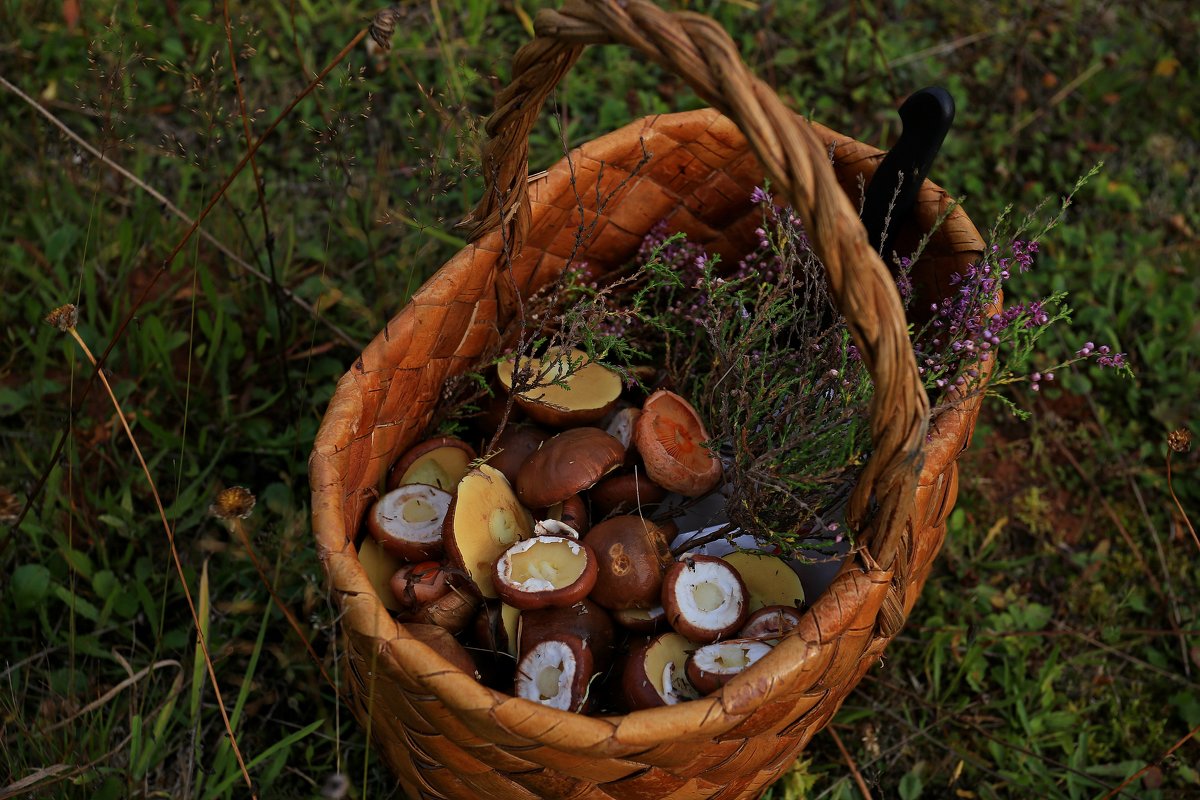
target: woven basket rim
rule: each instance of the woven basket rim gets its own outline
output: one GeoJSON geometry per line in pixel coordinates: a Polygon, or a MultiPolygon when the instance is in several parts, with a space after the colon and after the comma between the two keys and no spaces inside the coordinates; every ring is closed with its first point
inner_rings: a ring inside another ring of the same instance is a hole
{"type": "MultiPolygon", "coordinates": [[[[816,644],[836,637],[849,628],[873,631],[875,619],[859,619],[864,608],[876,607],[892,581],[893,571],[876,569],[854,557],[861,569],[848,568],[840,575],[838,591],[828,590],[805,611],[803,625],[764,659],[712,695],[686,703],[610,716],[590,716],[553,709],[488,688],[455,668],[395,621],[380,601],[362,569],[345,520],[347,443],[367,432],[357,430],[365,402],[354,367],[342,377],[318,433],[310,461],[314,528],[320,560],[345,611],[346,628],[375,640],[398,664],[424,666],[406,675],[394,674],[388,658],[381,658],[381,666],[398,680],[417,685],[449,707],[477,720],[487,719],[510,734],[601,756],[625,755],[670,739],[716,739],[771,700],[774,686],[787,686],[789,673],[827,666],[807,663],[816,644]]],[[[958,454],[975,416],[977,399],[939,417],[937,428],[927,445],[918,485],[927,487],[958,454]]],[[[500,233],[492,233],[454,255],[417,292],[395,319],[419,306],[423,294],[450,270],[470,264],[481,250],[500,250],[500,233]]],[[[695,115],[708,116],[713,124],[726,119],[712,108],[643,118],[573,149],[571,159],[602,150],[606,143],[631,128],[644,128],[662,117],[682,119],[695,115]]],[[[571,180],[567,157],[552,167],[543,179],[560,185],[571,180]]],[[[812,122],[813,129],[832,149],[853,139],[812,122]]],[[[364,351],[364,356],[384,346],[391,320],[364,351]]],[[[941,188],[926,180],[922,193],[946,196],[941,188]]],[[[859,145],[879,158],[883,152],[859,145]]]]}

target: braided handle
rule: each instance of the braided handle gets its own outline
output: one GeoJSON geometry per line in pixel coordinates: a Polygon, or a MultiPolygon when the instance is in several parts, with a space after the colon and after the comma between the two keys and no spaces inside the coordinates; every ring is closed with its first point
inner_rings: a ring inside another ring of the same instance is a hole
{"type": "MultiPolygon", "coordinates": [[[[487,192],[469,218],[472,240],[499,229],[512,254],[519,250],[531,223],[527,184],[529,135],[545,99],[589,44],[619,43],[631,47],[687,81],[702,98],[735,122],[747,138],[777,193],[787,198],[803,222],[813,249],[827,270],[832,296],[875,383],[870,412],[874,448],[848,504],[847,523],[863,537],[868,556],[880,567],[890,568],[906,539],[929,414],[928,399],[920,381],[902,306],[894,282],[870,244],[856,211],[835,178],[827,151],[810,128],[787,108],[772,89],[749,73],[726,31],[708,17],[688,12],[669,13],[645,0],[567,0],[560,10],[539,11],[535,23],[536,38],[517,51],[511,83],[496,97],[495,110],[488,120],[482,163],[487,192]],[[870,518],[870,530],[861,527],[870,518]]],[[[906,551],[897,572],[908,567],[906,551]]]]}

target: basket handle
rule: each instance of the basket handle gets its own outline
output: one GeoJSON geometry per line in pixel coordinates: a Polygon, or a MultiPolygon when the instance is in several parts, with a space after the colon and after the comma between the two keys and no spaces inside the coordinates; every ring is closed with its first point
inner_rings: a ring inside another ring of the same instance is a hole
{"type": "Polygon", "coordinates": [[[901,547],[906,551],[897,572],[906,571],[909,554],[909,526],[929,416],[928,400],[919,377],[897,288],[877,253],[873,251],[857,212],[835,178],[828,153],[811,129],[787,108],[772,89],[749,72],[729,35],[712,19],[692,12],[667,12],[647,0],[567,0],[559,10],[545,9],[536,14],[535,37],[514,56],[511,83],[499,93],[485,129],[489,138],[482,153],[486,194],[468,218],[471,241],[499,229],[511,254],[518,252],[530,226],[530,202],[527,188],[529,135],[544,101],[589,44],[626,44],[687,81],[702,98],[735,122],[747,138],[776,191],[787,198],[800,217],[815,252],[826,268],[832,295],[876,386],[869,412],[874,449],[851,496],[846,521],[863,538],[869,565],[891,568],[901,547]]]}

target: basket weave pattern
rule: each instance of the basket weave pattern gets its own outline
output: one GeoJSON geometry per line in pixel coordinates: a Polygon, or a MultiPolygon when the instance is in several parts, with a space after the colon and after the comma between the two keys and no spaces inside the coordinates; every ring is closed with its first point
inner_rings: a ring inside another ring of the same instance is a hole
{"type": "MultiPolygon", "coordinates": [[[[969,436],[978,408],[974,401],[941,416],[927,437],[928,402],[920,386],[895,285],[867,241],[852,202],[883,156],[879,151],[795,116],[745,70],[723,30],[702,16],[666,13],[640,0],[625,4],[569,2],[561,11],[539,14],[536,38],[515,59],[513,85],[498,98],[483,166],[492,189],[475,213],[475,241],[443,266],[365,350],[339,384],[319,432],[310,462],[317,550],[340,605],[356,712],[408,794],[415,797],[592,798],[753,797],[778,776],[830,718],[901,626],[919,593],[940,545],[957,490],[956,458],[969,436]],[[830,276],[831,288],[876,383],[871,426],[875,447],[852,501],[850,516],[863,545],[803,618],[801,626],[761,661],[708,698],[609,718],[569,714],[485,688],[412,637],[382,606],[357,560],[354,544],[362,519],[392,461],[424,433],[448,377],[468,372],[511,324],[524,297],[556,280],[573,255],[598,275],[627,262],[650,227],[661,218],[731,264],[752,245],[759,217],[748,196],[765,179],[795,207],[830,276]],[[537,180],[527,181],[527,133],[542,101],[588,43],[623,41],[685,76],[716,109],[647,118],[579,147],[537,180]]],[[[898,232],[896,248],[905,253],[945,215],[912,277],[919,293],[938,299],[950,292],[949,277],[980,258],[983,245],[972,223],[939,187],[925,183],[908,230],[898,232]]]]}

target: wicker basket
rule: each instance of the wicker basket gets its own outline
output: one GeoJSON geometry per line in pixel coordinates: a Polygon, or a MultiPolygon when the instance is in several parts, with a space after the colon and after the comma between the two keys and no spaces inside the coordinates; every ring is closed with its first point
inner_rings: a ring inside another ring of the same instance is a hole
{"type": "MultiPolygon", "coordinates": [[[[940,417],[933,431],[894,283],[868,241],[852,202],[881,159],[881,152],[796,116],[743,66],[729,37],[712,21],[692,13],[669,14],[642,0],[569,1],[562,9],[537,15],[537,38],[515,56],[512,84],[498,97],[483,163],[490,190],[475,213],[474,243],[446,263],[372,342],[340,382],[321,426],[310,463],[317,549],[341,609],[356,713],[386,762],[412,797],[584,798],[755,797],[785,769],[815,733],[821,729],[904,623],[939,549],[957,488],[956,461],[978,414],[975,402],[940,417]],[[518,299],[555,280],[574,251],[580,223],[588,233],[579,255],[600,273],[626,262],[652,224],[661,219],[732,263],[752,245],[758,218],[748,196],[765,178],[797,211],[829,275],[831,289],[876,384],[871,416],[874,449],[849,505],[848,521],[859,533],[859,547],[827,592],[805,613],[801,626],[768,656],[713,695],[679,705],[610,717],[591,717],[560,711],[485,688],[419,642],[383,608],[360,565],[353,545],[364,513],[391,462],[422,435],[448,377],[470,370],[516,315],[518,299]],[[584,145],[538,179],[527,179],[527,135],[545,98],[589,43],[623,43],[682,76],[716,109],[647,118],[584,145]]],[[[981,257],[983,244],[964,212],[950,210],[915,269],[914,282],[925,299],[949,295],[949,277],[981,257]]],[[[896,250],[907,253],[951,204],[944,191],[926,182],[907,230],[897,231],[896,250]]]]}

